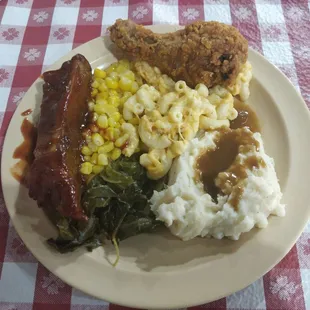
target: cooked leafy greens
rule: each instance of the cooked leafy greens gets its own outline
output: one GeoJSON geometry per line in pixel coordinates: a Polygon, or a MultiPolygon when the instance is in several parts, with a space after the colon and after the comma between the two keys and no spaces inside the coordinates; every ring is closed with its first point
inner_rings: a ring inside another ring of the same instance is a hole
{"type": "Polygon", "coordinates": [[[92,178],[87,185],[82,197],[82,205],[89,219],[86,223],[77,222],[67,218],[57,216],[54,221],[58,229],[59,234],[56,239],[49,239],[48,243],[62,253],[70,252],[84,245],[89,251],[103,244],[104,240],[110,240],[116,245],[120,241],[135,235],[147,232],[153,232],[161,223],[155,219],[154,214],[150,211],[149,199],[152,195],[154,190],[162,190],[165,186],[164,180],[154,181],[147,178],[146,171],[139,163],[139,154],[135,154],[129,158],[125,157],[121,157],[117,160],[113,162],[100,173],[92,178]]]}

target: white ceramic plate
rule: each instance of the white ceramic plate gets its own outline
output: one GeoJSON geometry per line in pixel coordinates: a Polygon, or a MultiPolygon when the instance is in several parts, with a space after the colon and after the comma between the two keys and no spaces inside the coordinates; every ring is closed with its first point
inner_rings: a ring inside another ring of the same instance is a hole
{"type": "MultiPolygon", "coordinates": [[[[29,249],[43,265],[67,283],[93,296],[118,304],[141,308],[168,308],[183,307],[205,303],[223,297],[243,288],[259,278],[284,257],[301,233],[309,217],[310,209],[308,205],[310,177],[310,167],[309,160],[310,146],[309,142],[310,122],[308,110],[302,99],[285,76],[259,54],[250,50],[249,59],[253,66],[254,77],[251,84],[250,104],[255,108],[261,122],[263,138],[266,146],[267,153],[275,159],[276,168],[284,194],[283,201],[287,206],[287,214],[285,218],[272,217],[268,227],[263,230],[255,230],[242,236],[239,241],[198,239],[187,242],[178,241],[166,231],[161,234],[143,235],[131,238],[120,244],[121,258],[117,268],[112,268],[107,259],[115,259],[113,246],[97,249],[91,253],[81,250],[65,255],[55,253],[46,245],[45,240],[55,234],[54,228],[42,212],[28,196],[26,189],[11,176],[10,168],[16,162],[12,158],[13,151],[22,141],[20,126],[23,119],[20,113],[30,108],[35,110],[28,118],[37,119],[42,96],[42,81],[38,80],[31,86],[15,113],[8,129],[3,149],[2,162],[2,183],[5,202],[15,228],[29,249]]],[[[113,46],[108,38],[97,38],[77,48],[55,63],[50,69],[59,68],[62,63],[77,53],[83,54],[94,68],[98,66],[106,66],[115,60],[110,50],[113,46]]],[[[152,26],[154,31],[161,32],[175,31],[177,26],[152,26]]]]}

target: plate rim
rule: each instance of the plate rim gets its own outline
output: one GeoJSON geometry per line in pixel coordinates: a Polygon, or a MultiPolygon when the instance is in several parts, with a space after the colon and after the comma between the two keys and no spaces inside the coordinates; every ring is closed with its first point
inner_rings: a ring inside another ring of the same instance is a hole
{"type": "MultiPolygon", "coordinates": [[[[150,305],[147,301],[137,304],[132,298],[130,301],[126,300],[104,297],[102,295],[94,294],[88,289],[73,282],[64,275],[61,274],[61,268],[59,271],[48,263],[37,257],[36,253],[33,253],[33,249],[29,248],[27,245],[28,242],[24,240],[23,235],[18,226],[16,227],[14,218],[11,213],[12,209],[8,208],[6,194],[4,190],[4,184],[5,180],[3,167],[4,161],[4,157],[8,136],[6,132],[3,145],[3,149],[1,159],[1,176],[4,201],[12,222],[18,234],[25,244],[30,252],[37,258],[40,263],[66,283],[88,294],[100,299],[121,305],[139,308],[173,308],[186,307],[198,305],[205,303],[207,301],[203,297],[195,302],[191,301],[186,304],[183,302],[178,304],[178,301],[163,303],[159,303],[156,305],[152,304],[150,305]]],[[[276,265],[290,250],[304,229],[305,226],[310,215],[310,210],[304,218],[304,225],[299,229],[299,233],[295,234],[294,241],[287,246],[286,250],[281,252],[281,256],[271,265],[264,269],[263,273],[258,274],[246,283],[240,285],[235,289],[217,296],[216,299],[222,298],[242,289],[255,281],[266,273],[276,265]]],[[[303,101],[303,112],[308,118],[307,122],[310,126],[310,113],[308,108],[301,95],[296,90],[291,82],[277,67],[272,64],[260,54],[250,48],[250,53],[252,53],[264,63],[270,66],[290,84],[291,91],[294,89],[294,95],[298,97],[299,101],[303,101]]],[[[59,66],[57,65],[70,58],[84,48],[92,44],[97,40],[101,40],[103,37],[98,37],[74,49],[59,59],[52,65],[45,70],[49,70],[59,66]]],[[[180,29],[182,27],[166,24],[168,25],[161,24],[163,25],[155,25],[148,27],[156,30],[159,26],[166,29],[168,31],[172,31],[176,29],[180,29]]],[[[7,132],[9,132],[12,121],[16,115],[17,110],[16,108],[9,125],[7,128],[7,132]]],[[[34,83],[37,83],[37,79],[34,83]]]]}

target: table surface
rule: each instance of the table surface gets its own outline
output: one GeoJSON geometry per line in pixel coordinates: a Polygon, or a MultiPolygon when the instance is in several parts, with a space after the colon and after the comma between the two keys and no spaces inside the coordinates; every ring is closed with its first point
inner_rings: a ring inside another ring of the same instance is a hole
{"type": "MultiPolygon", "coordinates": [[[[253,48],[264,54],[266,58],[282,70],[302,94],[310,107],[310,3],[305,0],[148,0],[0,0],[0,140],[1,150],[6,130],[16,107],[31,84],[52,63],[80,44],[106,33],[107,26],[113,23],[116,18],[132,18],[136,23],[147,24],[169,23],[183,25],[198,20],[216,20],[237,26],[253,48]]],[[[88,296],[79,291],[68,286],[42,266],[26,248],[12,226],[4,204],[2,192],[0,192],[0,310],[34,309],[39,310],[126,309],[88,296]]],[[[310,309],[310,225],[308,225],[297,243],[280,263],[262,278],[243,290],[223,299],[191,309],[205,308],[210,309],[310,309]]]]}

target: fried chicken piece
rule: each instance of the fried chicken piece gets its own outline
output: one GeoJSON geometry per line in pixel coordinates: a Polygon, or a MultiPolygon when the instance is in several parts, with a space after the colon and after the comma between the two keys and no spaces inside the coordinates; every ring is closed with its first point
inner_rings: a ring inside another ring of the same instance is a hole
{"type": "Polygon", "coordinates": [[[185,29],[177,31],[173,33],[161,34],[157,34],[148,29],[129,20],[123,20],[119,19],[109,28],[111,40],[122,50],[129,56],[137,59],[146,61],[152,65],[157,67],[164,73],[170,76],[175,80],[184,80],[191,87],[195,87],[196,84],[203,83],[209,87],[217,85],[227,86],[233,85],[240,70],[241,65],[247,61],[248,45],[247,41],[239,32],[236,28],[217,22],[196,22],[185,27],[185,29]]]}

